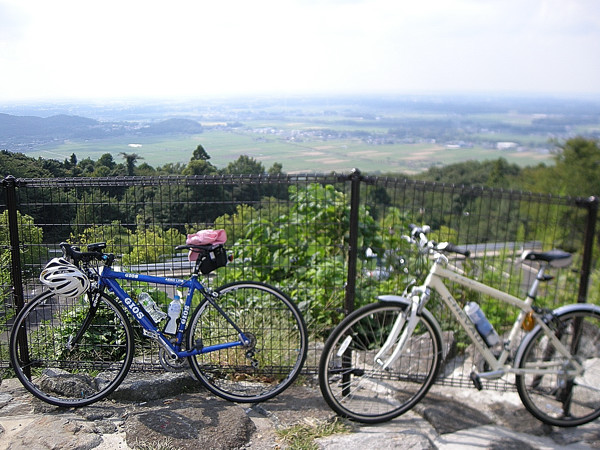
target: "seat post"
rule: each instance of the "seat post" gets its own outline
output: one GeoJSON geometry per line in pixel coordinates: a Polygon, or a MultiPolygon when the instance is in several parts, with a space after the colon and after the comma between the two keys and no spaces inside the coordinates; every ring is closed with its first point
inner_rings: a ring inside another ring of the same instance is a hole
{"type": "Polygon", "coordinates": [[[534,299],[536,298],[540,282],[547,281],[553,278],[545,276],[545,271],[547,267],[548,263],[540,264],[540,267],[536,276],[529,289],[528,293],[528,297],[534,299]]]}

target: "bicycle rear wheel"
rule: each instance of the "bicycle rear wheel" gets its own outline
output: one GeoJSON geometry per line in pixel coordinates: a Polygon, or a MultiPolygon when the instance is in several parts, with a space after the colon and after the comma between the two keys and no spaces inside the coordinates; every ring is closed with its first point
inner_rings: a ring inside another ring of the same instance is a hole
{"type": "MultiPolygon", "coordinates": [[[[251,403],[264,401],[282,392],[293,382],[300,372],[307,354],[307,330],[301,314],[295,304],[285,295],[273,287],[257,282],[235,282],[217,289],[218,297],[214,300],[225,312],[252,340],[251,345],[225,348],[197,355],[190,358],[191,367],[196,375],[211,392],[230,401],[251,403]]],[[[194,313],[189,327],[188,348],[194,348],[200,341],[203,348],[240,340],[239,335],[209,301],[203,300],[194,313]]]]}
{"type": "Polygon", "coordinates": [[[321,391],[326,401],[333,410],[341,416],[365,423],[376,423],[389,420],[402,414],[410,409],[421,400],[435,380],[441,364],[442,352],[442,340],[439,328],[432,317],[425,311],[399,357],[385,370],[375,360],[375,356],[383,346],[392,328],[399,316],[405,316],[408,309],[406,304],[381,302],[368,305],[353,312],[338,325],[326,341],[319,365],[319,382],[321,391]]]}
{"type": "Polygon", "coordinates": [[[540,327],[526,338],[517,358],[519,368],[529,370],[541,369],[547,371],[554,369],[553,373],[516,375],[516,386],[524,406],[537,418],[547,424],[564,427],[577,426],[591,421],[600,416],[600,311],[591,305],[582,305],[556,314],[555,333],[565,347],[571,350],[577,362],[583,365],[585,372],[576,378],[565,373],[574,369],[567,359],[559,353],[540,327]]]}
{"type": "Polygon", "coordinates": [[[131,325],[121,307],[111,298],[102,294],[97,295],[95,313],[90,315],[91,302],[85,296],[69,299],[55,296],[52,292],[46,291],[35,297],[16,317],[10,337],[10,355],[12,367],[25,388],[38,398],[52,405],[67,407],[85,406],[104,398],[116,388],[127,374],[133,358],[133,338],[131,325]],[[77,343],[73,345],[73,339],[81,330],[86,318],[90,321],[77,343]]]}

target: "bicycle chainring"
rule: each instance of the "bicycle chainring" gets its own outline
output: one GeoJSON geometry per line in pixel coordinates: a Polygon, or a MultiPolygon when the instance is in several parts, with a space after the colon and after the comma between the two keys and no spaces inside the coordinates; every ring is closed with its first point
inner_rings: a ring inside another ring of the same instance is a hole
{"type": "Polygon", "coordinates": [[[163,348],[159,348],[159,361],[164,370],[171,372],[180,372],[185,370],[189,368],[189,363],[187,358],[182,358],[172,359],[168,353],[163,348]]]}
{"type": "Polygon", "coordinates": [[[244,348],[254,351],[257,341],[255,336],[252,333],[246,332],[245,335],[249,340],[250,341],[248,344],[244,345],[244,348]]]}
{"type": "Polygon", "coordinates": [[[247,345],[243,345],[246,350],[246,358],[250,360],[252,368],[258,369],[259,365],[259,361],[255,357],[256,351],[256,345],[257,341],[255,336],[251,333],[245,333],[246,336],[250,341],[247,345]]]}

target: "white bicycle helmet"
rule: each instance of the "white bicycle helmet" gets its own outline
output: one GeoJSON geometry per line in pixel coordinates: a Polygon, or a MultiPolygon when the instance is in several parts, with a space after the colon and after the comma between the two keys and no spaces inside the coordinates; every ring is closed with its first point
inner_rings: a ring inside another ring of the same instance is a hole
{"type": "Polygon", "coordinates": [[[84,294],[90,288],[90,283],[88,278],[80,269],[63,258],[54,258],[45,266],[40,275],[40,281],[56,294],[65,297],[77,297],[84,294]]]}

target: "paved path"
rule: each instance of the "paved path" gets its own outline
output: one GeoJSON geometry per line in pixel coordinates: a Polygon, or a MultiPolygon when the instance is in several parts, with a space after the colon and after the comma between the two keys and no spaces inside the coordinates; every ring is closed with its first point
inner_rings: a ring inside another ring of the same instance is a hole
{"type": "MultiPolygon", "coordinates": [[[[300,423],[316,424],[334,417],[315,387],[295,386],[276,398],[255,407],[233,404],[210,395],[186,374],[147,374],[142,377],[129,379],[113,398],[84,408],[74,409],[55,408],[34,399],[14,379],[4,380],[0,388],[0,449],[132,449],[143,445],[147,448],[180,449],[215,448],[271,449],[286,448],[285,444],[276,433],[277,429],[300,423]]],[[[544,426],[522,407],[516,394],[434,386],[426,398],[412,411],[387,423],[369,426],[350,423],[351,431],[316,440],[320,448],[333,450],[398,449],[537,449],[573,449],[600,448],[600,421],[577,428],[563,429],[544,426]]]]}

